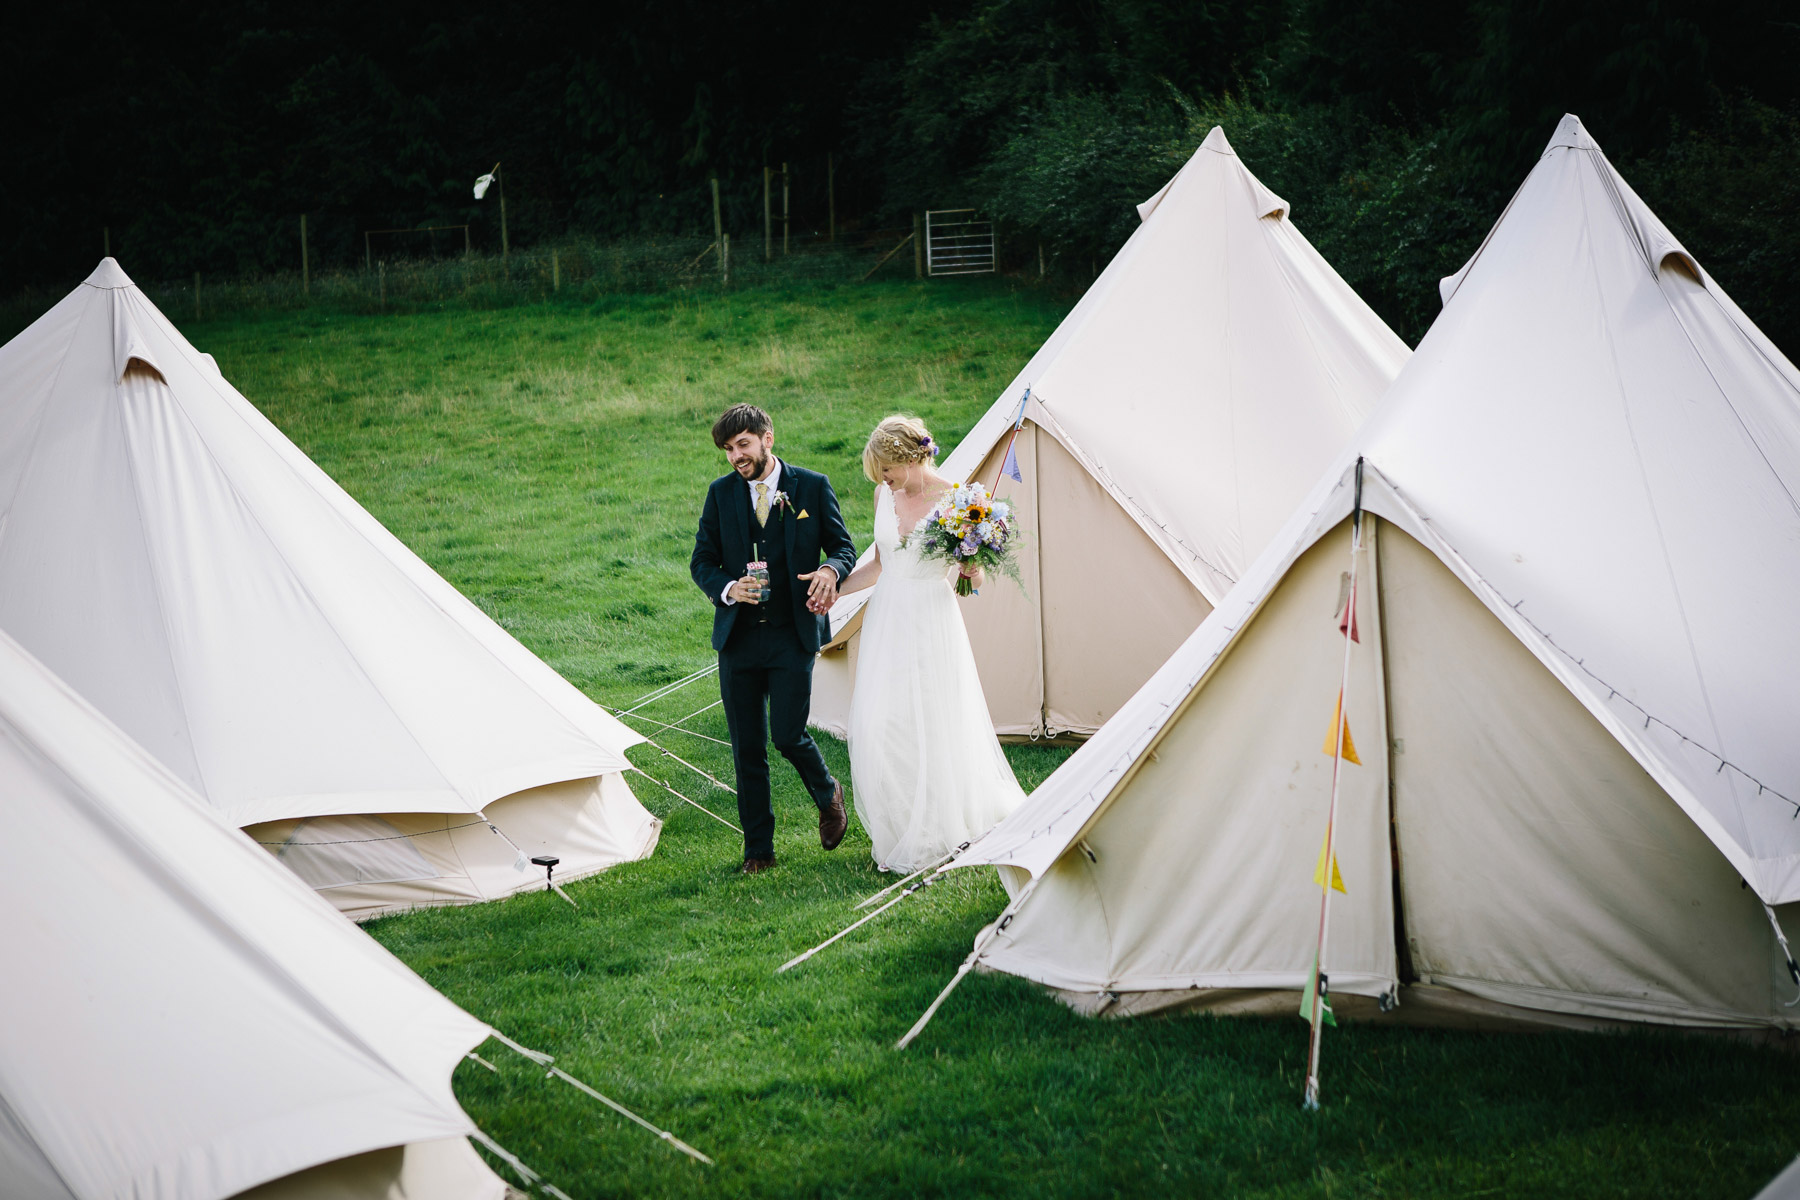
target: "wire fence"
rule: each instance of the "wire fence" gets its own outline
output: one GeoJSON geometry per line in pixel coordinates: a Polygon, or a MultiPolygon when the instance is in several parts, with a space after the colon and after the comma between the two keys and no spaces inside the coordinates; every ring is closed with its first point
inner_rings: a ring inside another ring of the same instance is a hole
{"type": "MultiPolygon", "coordinates": [[[[709,237],[650,237],[606,243],[574,240],[500,254],[373,256],[352,264],[232,278],[197,275],[175,280],[136,281],[157,305],[176,320],[319,305],[357,312],[414,311],[452,301],[461,306],[505,306],[523,302],[669,291],[913,279],[923,265],[906,240],[913,230],[901,227],[839,232],[834,240],[821,233],[793,233],[784,252],[778,231],[766,253],[763,232],[727,237],[725,248],[709,237]]],[[[0,320],[6,336],[27,324],[66,294],[67,289],[33,288],[0,300],[0,320]]]]}

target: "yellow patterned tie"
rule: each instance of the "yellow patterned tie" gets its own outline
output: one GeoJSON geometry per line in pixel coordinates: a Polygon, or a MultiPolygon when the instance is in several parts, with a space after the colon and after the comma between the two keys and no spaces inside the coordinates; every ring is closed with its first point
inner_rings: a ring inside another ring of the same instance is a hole
{"type": "Polygon", "coordinates": [[[755,507],[756,515],[759,526],[766,526],[769,513],[768,485],[762,482],[758,482],[753,485],[756,489],[756,502],[755,507]]]}

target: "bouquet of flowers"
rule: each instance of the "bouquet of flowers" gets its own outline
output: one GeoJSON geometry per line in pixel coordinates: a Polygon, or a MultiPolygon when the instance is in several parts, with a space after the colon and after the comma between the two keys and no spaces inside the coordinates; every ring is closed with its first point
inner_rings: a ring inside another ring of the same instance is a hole
{"type": "MultiPolygon", "coordinates": [[[[985,487],[977,481],[954,487],[908,539],[925,558],[938,558],[961,567],[971,564],[1000,572],[1017,581],[1020,577],[1008,543],[1018,536],[1009,504],[991,499],[985,487]]],[[[970,595],[973,589],[969,576],[959,574],[955,587],[957,595],[970,595]]]]}

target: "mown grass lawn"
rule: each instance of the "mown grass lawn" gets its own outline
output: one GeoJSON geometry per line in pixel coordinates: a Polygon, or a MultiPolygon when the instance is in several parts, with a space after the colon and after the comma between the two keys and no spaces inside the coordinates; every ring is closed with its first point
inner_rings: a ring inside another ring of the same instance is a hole
{"type": "MultiPolygon", "coordinates": [[[[456,1093],[485,1130],[573,1196],[1243,1195],[1248,1196],[1749,1196],[1800,1148],[1800,1099],[1793,1056],[1719,1041],[1663,1036],[1502,1036],[1349,1027],[1327,1033],[1324,1111],[1299,1111],[1303,1023],[1180,1017],[1104,1023],[1079,1018],[1017,979],[971,978],[910,1051],[890,1049],[1004,902],[994,879],[968,872],[921,894],[854,938],[779,979],[773,968],[849,921],[854,900],[880,887],[860,828],[827,856],[796,780],[777,762],[778,871],[742,878],[737,836],[645,780],[636,791],[668,823],[654,857],[569,886],[581,910],[541,893],[489,905],[387,918],[368,929],[456,1002],[714,1156],[703,1168],[519,1060],[495,1053],[499,1074],[464,1063],[456,1093]]],[[[1066,301],[999,282],[942,281],[601,299],[481,311],[465,307],[371,316],[318,310],[205,321],[188,329],[235,383],[347,489],[454,584],[593,698],[616,707],[709,663],[710,609],[686,578],[693,526],[705,484],[724,469],[706,428],[725,404],[751,399],[775,414],[778,453],[833,475],[854,535],[866,541],[871,497],[856,465],[864,432],[887,411],[915,411],[953,445],[1061,317],[1066,301]]],[[[729,816],[732,799],[647,746],[631,752],[644,770],[729,816]]],[[[729,781],[729,759],[720,744],[670,733],[667,746],[729,781]]],[[[1024,784],[1035,786],[1067,751],[1009,747],[1024,784]]],[[[649,710],[669,721],[717,698],[707,681],[649,710]]],[[[835,771],[847,772],[842,744],[823,739],[835,771]]],[[[723,739],[716,709],[692,727],[723,739]]]]}

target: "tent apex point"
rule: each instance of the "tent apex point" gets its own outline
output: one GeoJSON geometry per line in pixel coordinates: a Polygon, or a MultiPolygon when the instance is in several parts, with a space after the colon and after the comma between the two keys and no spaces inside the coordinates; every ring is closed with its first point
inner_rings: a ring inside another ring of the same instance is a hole
{"type": "Polygon", "coordinates": [[[1222,126],[1216,125],[1211,129],[1199,148],[1235,157],[1235,151],[1230,145],[1222,126]]]}
{"type": "Polygon", "coordinates": [[[1573,114],[1565,114],[1561,119],[1544,153],[1557,148],[1569,148],[1600,151],[1599,145],[1585,128],[1579,117],[1573,114]]]}
{"type": "Polygon", "coordinates": [[[119,289],[135,287],[134,283],[126,274],[115,258],[108,256],[103,258],[95,269],[83,282],[87,286],[103,289],[119,289]]]}

